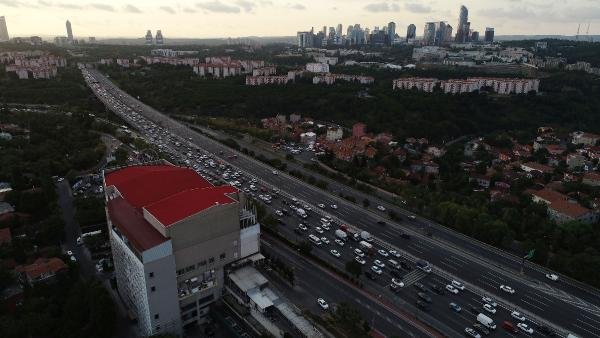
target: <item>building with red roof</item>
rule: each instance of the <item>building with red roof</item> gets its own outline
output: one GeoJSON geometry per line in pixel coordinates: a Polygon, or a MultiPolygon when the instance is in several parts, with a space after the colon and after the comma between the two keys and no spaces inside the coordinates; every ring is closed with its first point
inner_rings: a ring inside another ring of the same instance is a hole
{"type": "Polygon", "coordinates": [[[17,266],[15,270],[20,273],[21,279],[22,281],[32,285],[43,282],[48,282],[54,279],[56,275],[68,269],[67,265],[59,258],[54,257],[52,258],[39,258],[30,265],[17,266]]]}
{"type": "Polygon", "coordinates": [[[598,221],[598,214],[594,211],[581,206],[578,202],[569,198],[569,197],[551,189],[544,188],[536,191],[529,191],[533,201],[546,204],[548,209],[548,214],[551,219],[558,223],[563,223],[573,221],[579,221],[587,223],[593,223],[598,221]]]}
{"type": "Polygon", "coordinates": [[[174,166],[167,162],[150,165],[132,166],[104,172],[104,179],[108,228],[118,289],[131,311],[136,314],[140,332],[147,336],[164,333],[180,334],[184,325],[204,322],[207,318],[209,305],[221,296],[224,283],[224,266],[258,253],[260,227],[256,220],[255,212],[249,207],[243,194],[230,185],[214,186],[191,169],[174,166]]]}

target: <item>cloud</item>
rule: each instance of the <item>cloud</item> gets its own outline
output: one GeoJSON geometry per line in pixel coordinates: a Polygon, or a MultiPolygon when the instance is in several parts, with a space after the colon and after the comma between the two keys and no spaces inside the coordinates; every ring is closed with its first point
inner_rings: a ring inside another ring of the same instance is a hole
{"type": "MultiPolygon", "coordinates": [[[[52,6],[52,3],[42,0],[40,0],[38,1],[39,5],[48,7],[52,6]]],[[[3,2],[1,1],[0,1],[1,4],[3,2]]]]}
{"type": "Polygon", "coordinates": [[[124,11],[129,13],[133,13],[138,14],[143,12],[138,8],[130,4],[129,4],[124,7],[124,11]]]}
{"type": "Polygon", "coordinates": [[[99,10],[113,12],[115,12],[115,10],[113,7],[109,5],[101,4],[95,3],[97,4],[91,4],[90,6],[99,10]]]}
{"type": "Polygon", "coordinates": [[[518,19],[532,19],[537,17],[536,13],[529,9],[525,7],[514,7],[509,9],[499,8],[491,8],[483,9],[478,12],[479,15],[495,18],[518,19]]]}
{"type": "Polygon", "coordinates": [[[4,5],[10,7],[18,7],[26,5],[20,1],[14,0],[0,0],[0,5],[4,5]]]}
{"type": "Polygon", "coordinates": [[[253,10],[256,6],[256,4],[252,2],[245,0],[237,0],[236,3],[239,6],[247,12],[249,12],[253,10]]]}
{"type": "Polygon", "coordinates": [[[431,7],[417,3],[406,3],[404,7],[408,11],[414,13],[429,13],[432,11],[431,7]]]}
{"type": "Polygon", "coordinates": [[[192,8],[187,8],[187,7],[183,9],[183,12],[188,13],[197,13],[195,12],[197,11],[192,8]]]}
{"type": "Polygon", "coordinates": [[[394,4],[389,4],[385,2],[380,2],[382,3],[372,3],[365,6],[364,9],[370,12],[378,13],[379,12],[396,12],[400,10],[400,8],[397,4],[393,3],[394,4]]]}
{"type": "Polygon", "coordinates": [[[56,8],[57,7],[65,9],[75,9],[79,10],[84,8],[83,7],[79,5],[66,3],[58,3],[60,4],[56,4],[56,8]]]}
{"type": "Polygon", "coordinates": [[[305,6],[299,3],[294,3],[296,4],[287,4],[288,8],[296,10],[305,10],[306,8],[305,6]]]}
{"type": "Polygon", "coordinates": [[[240,12],[240,8],[238,7],[225,4],[217,0],[216,0],[208,2],[198,3],[197,2],[196,6],[204,10],[209,12],[224,13],[238,13],[240,12]]]}
{"type": "Polygon", "coordinates": [[[166,6],[161,6],[159,9],[167,13],[172,14],[176,14],[176,12],[172,7],[166,6]]]}

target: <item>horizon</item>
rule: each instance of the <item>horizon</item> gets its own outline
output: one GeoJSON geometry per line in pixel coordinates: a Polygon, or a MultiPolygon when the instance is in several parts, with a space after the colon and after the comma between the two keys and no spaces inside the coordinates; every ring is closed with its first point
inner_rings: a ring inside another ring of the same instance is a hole
{"type": "Polygon", "coordinates": [[[313,27],[318,31],[324,26],[330,27],[342,23],[344,32],[348,24],[357,24],[372,29],[376,26],[382,27],[389,22],[396,22],[398,36],[404,35],[408,24],[416,24],[418,36],[426,21],[445,21],[456,28],[460,6],[465,5],[469,10],[469,20],[474,30],[484,32],[486,27],[494,27],[497,35],[540,35],[575,36],[579,27],[580,35],[599,35],[600,31],[595,24],[600,18],[600,9],[590,0],[574,0],[566,4],[562,1],[508,0],[470,2],[453,0],[432,0],[424,3],[410,0],[376,0],[370,1],[346,0],[305,0],[296,2],[263,0],[185,0],[169,5],[163,0],[133,0],[123,3],[113,0],[108,0],[103,4],[91,2],[58,2],[43,0],[0,0],[0,16],[5,16],[10,36],[66,36],[65,23],[69,19],[73,28],[73,35],[79,39],[90,37],[109,39],[114,38],[142,38],[149,28],[154,34],[159,28],[166,39],[212,39],[246,37],[280,37],[295,36],[297,31],[306,31],[313,27]]]}

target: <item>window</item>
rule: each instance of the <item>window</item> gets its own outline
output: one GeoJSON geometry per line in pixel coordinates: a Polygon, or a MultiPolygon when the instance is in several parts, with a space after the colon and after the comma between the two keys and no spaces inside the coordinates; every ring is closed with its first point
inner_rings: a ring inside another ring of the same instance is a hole
{"type": "Polygon", "coordinates": [[[212,257],[209,259],[209,263],[214,263],[214,257],[212,257]]]}
{"type": "Polygon", "coordinates": [[[221,261],[223,259],[225,259],[226,255],[225,253],[222,253],[220,256],[221,261]]]}
{"type": "Polygon", "coordinates": [[[154,319],[159,319],[159,314],[155,314],[154,317],[154,319]]]}
{"type": "Polygon", "coordinates": [[[156,287],[155,286],[151,286],[151,292],[155,292],[156,291],[156,287]]]}
{"type": "Polygon", "coordinates": [[[160,331],[160,326],[156,326],[155,330],[158,331],[160,331]]]}
{"type": "Polygon", "coordinates": [[[154,276],[154,272],[150,272],[149,275],[150,278],[153,278],[154,276]]]}

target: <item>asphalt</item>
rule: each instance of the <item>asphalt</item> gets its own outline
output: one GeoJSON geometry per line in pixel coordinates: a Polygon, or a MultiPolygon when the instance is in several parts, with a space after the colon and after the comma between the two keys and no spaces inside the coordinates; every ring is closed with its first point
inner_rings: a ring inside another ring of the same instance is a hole
{"type": "MultiPolygon", "coordinates": [[[[600,300],[594,289],[566,282],[551,283],[545,279],[541,270],[535,266],[527,266],[525,277],[518,274],[520,260],[510,254],[487,247],[481,243],[467,237],[436,228],[432,238],[426,236],[419,229],[436,225],[418,217],[413,222],[409,219],[399,223],[388,221],[385,213],[366,209],[284,174],[274,175],[271,168],[239,153],[237,159],[223,160],[261,180],[265,185],[278,187],[283,192],[292,194],[296,197],[312,204],[323,203],[328,206],[334,203],[339,206],[336,210],[329,208],[325,211],[338,221],[372,233],[383,247],[397,249],[407,261],[413,261],[418,258],[428,260],[434,267],[433,277],[462,280],[476,296],[470,298],[474,303],[481,295],[488,294],[495,298],[501,306],[510,309],[517,308],[535,322],[544,322],[551,325],[563,333],[572,332],[584,337],[600,337],[600,300]],[[517,291],[513,296],[498,290],[501,284],[509,285],[517,291]],[[410,233],[414,239],[407,241],[401,238],[400,233],[410,233]],[[386,219],[387,225],[381,227],[376,221],[386,219]]],[[[105,78],[94,72],[97,79],[106,87],[122,96],[120,100],[137,109],[144,116],[169,130],[182,139],[190,140],[197,146],[213,154],[231,153],[232,150],[223,145],[195,132],[127,95],[105,78]]],[[[445,325],[455,322],[455,318],[444,318],[445,325]]],[[[497,322],[501,321],[494,317],[497,322]]]]}

